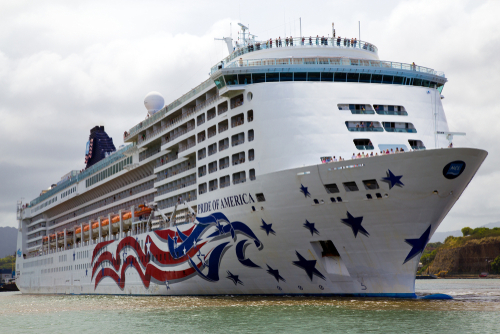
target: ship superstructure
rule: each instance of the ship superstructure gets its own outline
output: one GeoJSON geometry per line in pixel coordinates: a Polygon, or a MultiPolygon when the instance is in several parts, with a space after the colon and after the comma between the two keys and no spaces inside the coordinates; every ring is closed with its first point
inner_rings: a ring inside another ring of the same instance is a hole
{"type": "Polygon", "coordinates": [[[479,149],[447,148],[454,133],[449,131],[441,100],[443,87],[447,80],[444,74],[422,66],[379,60],[377,47],[364,41],[319,36],[258,41],[246,39],[211,69],[209,79],[165,107],[158,92],[146,96],[147,118],[124,133],[125,146],[116,151],[101,127],[92,129],[85,160],[92,163],[82,172],[73,172],[28,204],[19,204],[18,256],[16,266],[18,288],[28,293],[196,295],[217,294],[309,294],[414,296],[414,278],[420,255],[431,236],[475,174],[488,153],[479,149]],[[100,139],[100,159],[93,160],[93,143],[100,139]]]}

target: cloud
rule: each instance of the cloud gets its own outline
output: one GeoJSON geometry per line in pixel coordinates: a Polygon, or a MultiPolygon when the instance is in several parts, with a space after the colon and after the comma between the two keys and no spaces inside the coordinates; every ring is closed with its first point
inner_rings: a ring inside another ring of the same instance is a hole
{"type": "Polygon", "coordinates": [[[254,2],[251,6],[241,1],[190,2],[189,6],[184,3],[169,1],[87,1],[80,3],[61,1],[27,2],[28,1],[0,2],[0,142],[0,225],[16,226],[12,213],[18,198],[32,199],[70,170],[83,168],[84,148],[90,130],[95,124],[104,125],[117,146],[121,144],[123,131],[142,121],[145,114],[143,98],[149,91],[156,90],[163,94],[167,104],[208,78],[209,68],[227,54],[224,43],[213,40],[228,35],[231,21],[233,37],[237,38],[236,21],[243,21],[261,39],[288,34],[299,35],[299,17],[301,17],[303,35],[331,34],[331,21],[335,22],[338,36],[358,37],[358,21],[361,20],[361,38],[377,45],[381,59],[419,64],[445,72],[449,80],[444,89],[444,106],[451,131],[466,131],[468,136],[454,139],[455,146],[479,147],[491,152],[473,181],[442,224],[439,230],[453,230],[468,225],[484,224],[498,220],[497,203],[500,199],[496,186],[500,181],[496,166],[500,163],[496,152],[500,125],[495,122],[500,74],[500,27],[497,22],[500,3],[493,1],[395,1],[313,2],[305,9],[300,1],[254,2]]]}

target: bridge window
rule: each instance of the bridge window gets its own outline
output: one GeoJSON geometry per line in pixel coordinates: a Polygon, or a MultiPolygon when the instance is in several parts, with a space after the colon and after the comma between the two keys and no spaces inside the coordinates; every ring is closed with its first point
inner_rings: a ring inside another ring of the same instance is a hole
{"type": "Polygon", "coordinates": [[[325,72],[321,73],[321,81],[327,81],[332,82],[333,80],[333,73],[329,72],[325,72]]]}
{"type": "Polygon", "coordinates": [[[223,76],[221,76],[214,80],[214,81],[218,89],[220,89],[226,86],[225,85],[225,84],[223,76]]]}
{"type": "Polygon", "coordinates": [[[294,81],[306,81],[307,75],[307,73],[303,72],[295,72],[294,75],[294,81]]]}
{"type": "Polygon", "coordinates": [[[346,73],[336,72],[334,75],[334,81],[337,82],[347,82],[347,75],[346,73]]]}
{"type": "Polygon", "coordinates": [[[307,81],[320,81],[320,73],[318,72],[308,72],[307,75],[307,81]]]}
{"type": "Polygon", "coordinates": [[[347,73],[347,82],[358,82],[359,80],[359,74],[357,73],[347,73]]]}
{"type": "Polygon", "coordinates": [[[280,81],[284,82],[287,81],[293,81],[293,73],[280,73],[280,81]]]}
{"type": "Polygon", "coordinates": [[[238,81],[240,85],[252,84],[251,74],[239,74],[238,77],[238,81]]]}
{"type": "Polygon", "coordinates": [[[279,74],[280,73],[267,73],[266,76],[266,82],[278,82],[280,81],[279,74]]]}

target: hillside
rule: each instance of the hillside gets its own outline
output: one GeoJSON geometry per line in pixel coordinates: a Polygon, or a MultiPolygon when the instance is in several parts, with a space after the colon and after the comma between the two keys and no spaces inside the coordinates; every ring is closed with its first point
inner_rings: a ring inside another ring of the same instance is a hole
{"type": "Polygon", "coordinates": [[[442,271],[447,271],[448,275],[453,274],[478,274],[482,272],[491,272],[496,271],[495,263],[500,262],[500,228],[496,227],[492,229],[482,227],[473,229],[467,227],[461,230],[464,236],[460,237],[448,236],[444,243],[429,243],[424,252],[421,261],[424,266],[421,271],[424,273],[431,273],[436,274],[442,271]]]}
{"type": "Polygon", "coordinates": [[[13,255],[16,251],[17,241],[17,229],[13,227],[0,227],[0,258],[2,258],[9,255],[13,255]]]}
{"type": "MultiPolygon", "coordinates": [[[[444,242],[444,241],[448,236],[452,236],[457,237],[462,236],[462,234],[461,230],[452,230],[454,231],[439,232],[435,232],[431,238],[430,241],[431,243],[438,242],[444,242]]],[[[485,225],[481,226],[482,227],[486,227],[491,229],[495,227],[500,227],[500,222],[492,222],[494,223],[489,223],[485,225]]]]}

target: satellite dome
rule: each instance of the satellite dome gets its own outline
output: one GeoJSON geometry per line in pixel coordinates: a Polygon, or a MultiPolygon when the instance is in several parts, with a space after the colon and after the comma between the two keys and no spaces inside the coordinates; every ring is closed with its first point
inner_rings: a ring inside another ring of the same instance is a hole
{"type": "Polygon", "coordinates": [[[144,100],[144,104],[150,115],[154,114],[158,111],[163,108],[164,104],[164,100],[163,96],[159,93],[155,91],[154,91],[147,94],[144,100]]]}

